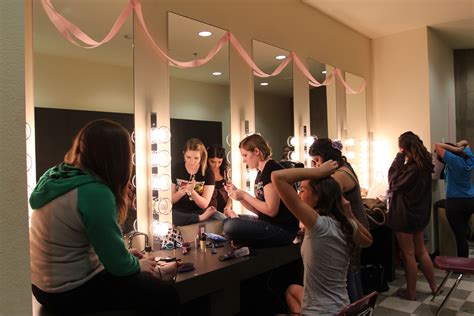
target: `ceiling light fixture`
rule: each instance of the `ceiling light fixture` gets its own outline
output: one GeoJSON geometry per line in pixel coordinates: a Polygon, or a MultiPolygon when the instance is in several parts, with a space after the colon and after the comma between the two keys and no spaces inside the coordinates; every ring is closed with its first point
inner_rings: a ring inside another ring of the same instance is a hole
{"type": "Polygon", "coordinates": [[[217,72],[212,72],[213,77],[214,76],[218,76],[222,75],[222,72],[221,72],[215,71],[217,72]]]}
{"type": "Polygon", "coordinates": [[[204,37],[208,37],[212,35],[212,32],[208,31],[202,31],[198,33],[199,36],[204,37]]]}
{"type": "Polygon", "coordinates": [[[267,82],[261,82],[260,85],[263,86],[267,86],[270,84],[267,82]]]}
{"type": "Polygon", "coordinates": [[[280,60],[286,59],[286,56],[284,55],[277,55],[275,58],[275,59],[280,60]]]}

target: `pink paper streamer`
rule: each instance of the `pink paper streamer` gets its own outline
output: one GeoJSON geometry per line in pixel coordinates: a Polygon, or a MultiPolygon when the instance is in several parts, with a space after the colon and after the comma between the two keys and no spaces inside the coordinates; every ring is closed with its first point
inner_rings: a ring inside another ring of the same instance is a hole
{"type": "Polygon", "coordinates": [[[56,11],[50,0],[41,0],[42,5],[51,22],[66,39],[74,45],[88,49],[95,48],[104,44],[114,38],[132,11],[135,11],[137,18],[147,37],[150,41],[155,52],[162,58],[168,61],[170,65],[182,68],[191,68],[203,65],[210,61],[222,48],[226,43],[230,43],[235,50],[253,71],[254,75],[260,77],[269,77],[276,76],[281,73],[286,66],[293,60],[296,66],[308,80],[310,85],[318,87],[331,84],[336,76],[345,87],[346,93],[351,94],[361,93],[366,87],[367,83],[365,80],[361,87],[357,89],[353,89],[346,83],[341,74],[340,69],[336,68],[330,73],[322,83],[318,82],[311,74],[294,52],[290,53],[273,72],[269,74],[260,69],[231,32],[227,32],[216,44],[209,52],[206,57],[189,61],[179,61],[170,57],[156,44],[148,30],[143,16],[141,4],[139,0],[131,0],[121,12],[119,16],[108,33],[101,41],[97,41],[91,38],[78,27],[69,21],[56,11]],[[85,45],[78,42],[82,41],[85,45]]]}
{"type": "Polygon", "coordinates": [[[365,90],[367,83],[367,82],[364,78],[364,81],[362,85],[357,89],[352,89],[343,78],[340,69],[335,69],[334,74],[335,72],[335,74],[341,82],[345,88],[347,94],[356,94],[360,93],[365,90]]]}
{"type": "Polygon", "coordinates": [[[133,0],[123,9],[107,35],[99,43],[91,38],[76,26],[65,18],[55,10],[50,0],[41,0],[41,3],[46,13],[53,24],[66,39],[75,45],[88,49],[97,47],[108,42],[113,39],[133,10],[134,5],[133,0]],[[85,46],[78,43],[73,37],[73,36],[88,45],[85,46]]]}

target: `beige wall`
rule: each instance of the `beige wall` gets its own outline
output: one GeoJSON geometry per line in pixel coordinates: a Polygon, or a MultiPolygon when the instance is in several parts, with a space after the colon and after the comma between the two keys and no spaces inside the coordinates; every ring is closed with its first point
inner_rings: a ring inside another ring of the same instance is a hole
{"type": "MultiPolygon", "coordinates": [[[[428,29],[428,51],[429,73],[430,105],[431,148],[427,148],[432,152],[434,143],[445,141],[455,142],[456,138],[455,97],[454,74],[454,67],[453,50],[446,45],[432,29],[428,29]],[[450,127],[451,133],[451,139],[449,139],[448,126],[450,127]],[[450,124],[447,123],[449,118],[450,124]],[[448,109],[450,114],[448,116],[448,109]]],[[[445,198],[445,184],[443,180],[438,180],[433,182],[432,200],[435,201],[445,198]]]]}
{"type": "Polygon", "coordinates": [[[222,122],[222,136],[223,144],[226,148],[225,140],[230,131],[230,113],[229,86],[225,85],[213,84],[175,78],[170,78],[170,107],[171,118],[199,120],[213,121],[222,122]]]}
{"type": "Polygon", "coordinates": [[[0,199],[2,203],[2,209],[0,219],[0,256],[1,260],[0,279],[0,315],[31,315],[31,297],[30,284],[27,203],[25,160],[26,155],[25,138],[25,73],[24,18],[25,10],[23,1],[0,1],[0,88],[0,116],[2,124],[0,131],[0,190],[0,199]]]}
{"type": "Polygon", "coordinates": [[[405,131],[410,130],[419,135],[426,145],[430,147],[430,101],[428,73],[428,54],[427,31],[426,27],[373,40],[373,88],[371,117],[373,138],[381,143],[381,147],[374,151],[373,164],[378,170],[374,170],[373,176],[377,175],[379,170],[386,179],[388,168],[398,149],[398,136],[405,131]]]}
{"type": "Polygon", "coordinates": [[[453,50],[446,45],[432,29],[428,29],[428,51],[429,73],[430,118],[431,134],[431,144],[442,141],[446,141],[455,142],[456,138],[456,132],[454,74],[454,69],[453,50]],[[450,134],[448,131],[448,126],[450,126],[450,134]],[[447,136],[451,134],[451,139],[447,136]],[[448,124],[448,117],[450,121],[448,124]]]}
{"type": "Polygon", "coordinates": [[[128,67],[98,63],[80,59],[62,57],[38,53],[34,53],[35,106],[53,108],[124,113],[133,113],[134,109],[133,100],[133,67],[128,67]]]}

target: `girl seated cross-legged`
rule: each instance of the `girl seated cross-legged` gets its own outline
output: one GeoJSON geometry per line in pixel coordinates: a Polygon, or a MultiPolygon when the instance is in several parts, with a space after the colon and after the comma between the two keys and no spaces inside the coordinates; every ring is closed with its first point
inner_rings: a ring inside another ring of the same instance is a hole
{"type": "Polygon", "coordinates": [[[271,180],[271,174],[277,170],[284,169],[281,165],[271,158],[271,150],[265,139],[260,134],[254,134],[246,137],[240,142],[239,147],[244,162],[251,169],[257,169],[258,173],[255,182],[254,188],[255,196],[237,188],[233,184],[227,183],[226,188],[230,198],[241,203],[247,209],[258,216],[238,216],[231,210],[226,211],[226,215],[230,217],[224,221],[224,232],[236,247],[243,245],[257,247],[267,247],[288,245],[291,244],[296,235],[298,228],[298,221],[289,211],[276,192],[271,180]]]}

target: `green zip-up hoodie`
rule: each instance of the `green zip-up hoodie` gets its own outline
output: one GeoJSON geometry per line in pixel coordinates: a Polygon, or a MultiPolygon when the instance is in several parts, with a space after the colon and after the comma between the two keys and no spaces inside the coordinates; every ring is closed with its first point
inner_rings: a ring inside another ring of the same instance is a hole
{"type": "Polygon", "coordinates": [[[119,276],[131,275],[139,271],[139,264],[138,259],[131,255],[124,245],[120,228],[117,221],[118,215],[114,196],[111,190],[97,178],[78,168],[63,163],[46,171],[39,181],[30,197],[30,204],[34,211],[31,218],[30,241],[32,283],[47,292],[62,292],[80,286],[105,268],[109,273],[119,276]]]}

